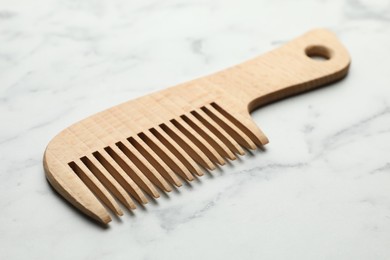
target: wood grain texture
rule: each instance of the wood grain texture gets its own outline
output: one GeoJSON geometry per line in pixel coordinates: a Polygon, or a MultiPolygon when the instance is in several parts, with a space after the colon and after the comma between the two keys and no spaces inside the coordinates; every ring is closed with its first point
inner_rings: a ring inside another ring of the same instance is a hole
{"type": "Polygon", "coordinates": [[[346,50],[331,32],[321,29],[311,31],[275,50],[226,70],[124,103],[89,117],[71,126],[60,133],[49,143],[44,155],[44,166],[47,178],[54,188],[66,199],[85,214],[103,223],[108,223],[111,219],[108,210],[118,215],[124,214],[115,198],[129,209],[135,209],[134,199],[143,204],[148,202],[148,196],[158,198],[161,192],[170,192],[173,186],[181,186],[183,181],[192,181],[194,177],[203,175],[202,168],[212,170],[245,153],[245,149],[255,149],[269,143],[267,138],[251,119],[250,113],[253,109],[279,99],[315,88],[343,78],[347,73],[351,59],[346,50]],[[314,56],[322,56],[324,61],[313,59],[314,56]]]}

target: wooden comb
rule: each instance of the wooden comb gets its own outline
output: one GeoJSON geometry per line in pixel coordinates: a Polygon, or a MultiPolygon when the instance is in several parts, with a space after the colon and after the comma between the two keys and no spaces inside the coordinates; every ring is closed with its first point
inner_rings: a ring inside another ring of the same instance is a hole
{"type": "Polygon", "coordinates": [[[172,190],[172,185],[181,186],[183,181],[191,181],[197,176],[203,175],[204,169],[213,170],[219,165],[224,165],[227,159],[234,160],[237,154],[243,155],[246,149],[255,149],[264,145],[268,142],[267,138],[251,119],[250,112],[255,108],[285,97],[309,90],[342,78],[347,74],[350,62],[347,51],[331,32],[321,29],[311,31],[275,50],[226,70],[126,102],[91,116],[67,128],[60,133],[48,144],[44,156],[44,166],[47,178],[56,191],[85,214],[103,223],[109,223],[111,219],[108,209],[118,215],[124,214],[117,201],[132,210],[136,208],[133,198],[142,204],[148,203],[147,196],[158,198],[160,192],[168,192],[172,190]],[[322,61],[313,58],[317,56],[322,57],[322,61]]]}

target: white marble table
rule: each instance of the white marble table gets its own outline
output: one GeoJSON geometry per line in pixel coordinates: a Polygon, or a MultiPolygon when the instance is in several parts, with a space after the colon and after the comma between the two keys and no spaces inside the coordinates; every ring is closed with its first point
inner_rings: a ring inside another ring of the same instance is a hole
{"type": "Polygon", "coordinates": [[[0,259],[344,259],[390,259],[390,6],[388,0],[308,1],[205,1],[100,1],[19,1],[13,0],[0,3],[0,239],[0,259]],[[111,222],[109,228],[102,228],[81,215],[56,195],[45,180],[42,164],[42,155],[48,141],[59,131],[79,119],[123,101],[225,68],[272,49],[314,27],[325,27],[335,31],[351,53],[352,65],[349,76],[339,83],[265,107],[253,113],[254,119],[269,137],[270,143],[265,151],[246,157],[148,205],[111,222]]]}

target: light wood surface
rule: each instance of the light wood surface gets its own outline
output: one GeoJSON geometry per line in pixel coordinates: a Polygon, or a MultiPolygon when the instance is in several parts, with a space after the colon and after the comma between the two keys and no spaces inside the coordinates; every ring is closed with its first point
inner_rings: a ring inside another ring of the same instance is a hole
{"type": "Polygon", "coordinates": [[[134,200],[146,205],[149,197],[158,198],[161,192],[170,192],[173,186],[181,186],[183,182],[192,180],[204,174],[202,168],[212,170],[245,153],[245,149],[255,149],[268,143],[268,139],[251,119],[250,113],[253,109],[282,98],[302,92],[339,80],[347,74],[350,59],[346,50],[331,31],[319,29],[309,32],[277,49],[229,69],[124,103],[89,117],[67,128],[57,135],[48,145],[44,155],[44,166],[47,178],[53,187],[66,199],[85,214],[103,223],[111,222],[110,212],[119,216],[123,214],[120,204],[132,210],[136,207],[134,200]],[[324,60],[313,59],[316,56],[324,57],[324,60]]]}

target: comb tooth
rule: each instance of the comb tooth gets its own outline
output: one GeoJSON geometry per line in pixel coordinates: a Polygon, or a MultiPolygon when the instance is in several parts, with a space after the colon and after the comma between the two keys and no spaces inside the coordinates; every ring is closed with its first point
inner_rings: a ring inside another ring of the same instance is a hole
{"type": "MultiPolygon", "coordinates": [[[[84,164],[98,179],[104,186],[108,188],[111,193],[117,198],[129,209],[135,209],[136,207],[134,203],[130,197],[124,189],[119,184],[95,158],[95,157],[86,155],[80,159],[84,164]]],[[[88,153],[89,149],[87,144],[80,140],[78,136],[72,131],[68,129],[69,130],[65,130],[68,135],[70,135],[79,140],[79,147],[80,153],[88,153]]],[[[84,127],[82,129],[86,128],[80,124],[80,127],[84,127]]]]}
{"type": "MultiPolygon", "coordinates": [[[[119,148],[114,145],[105,148],[108,153],[116,162],[132,179],[137,184],[146,192],[151,196],[156,198],[160,196],[155,187],[151,184],[150,180],[145,177],[143,173],[139,170],[119,148]]],[[[103,113],[99,121],[95,120],[91,122],[103,130],[102,133],[104,135],[104,139],[110,143],[117,143],[123,134],[124,128],[123,124],[110,109],[106,114],[103,113]],[[106,123],[109,122],[108,117],[112,119],[116,119],[116,123],[113,125],[106,123]]]]}
{"type": "Polygon", "coordinates": [[[160,195],[150,181],[139,169],[118,147],[114,146],[112,147],[106,147],[105,149],[106,151],[116,162],[130,177],[139,187],[151,196],[157,199],[160,195]]]}
{"type": "Polygon", "coordinates": [[[135,136],[128,139],[131,144],[138,149],[141,153],[161,174],[166,179],[178,187],[182,186],[182,184],[178,177],[176,175],[157,154],[140,138],[139,134],[135,136]]]}
{"type": "Polygon", "coordinates": [[[218,153],[226,158],[228,158],[235,161],[236,157],[232,151],[216,136],[204,125],[194,116],[190,113],[189,114],[181,116],[184,121],[185,121],[197,132],[211,145],[215,148],[218,153]]]}
{"type": "Polygon", "coordinates": [[[70,202],[78,207],[83,212],[94,219],[106,224],[112,220],[107,210],[88,187],[83,182],[71,168],[69,165],[65,164],[55,155],[47,149],[44,156],[45,157],[44,166],[47,171],[47,178],[53,187],[65,197],[70,202]],[[58,172],[63,174],[52,175],[54,172],[58,172]]]}
{"type": "MultiPolygon", "coordinates": [[[[126,142],[120,142],[116,144],[128,157],[134,161],[141,170],[141,171],[145,173],[150,180],[162,190],[168,192],[172,191],[171,186],[167,182],[160,174],[158,170],[152,164],[152,160],[148,157],[142,152],[143,148],[139,145],[135,146],[128,143],[127,139],[126,142]]],[[[132,140],[132,137],[128,138],[132,140]]],[[[161,174],[163,174],[161,170],[161,174]]]]}
{"type": "Polygon", "coordinates": [[[254,124],[252,120],[242,116],[238,115],[234,116],[225,110],[217,104],[214,102],[210,104],[212,106],[223,115],[228,119],[235,125],[251,139],[256,145],[261,146],[262,146],[268,143],[268,139],[260,129],[254,124]]]}
{"type": "Polygon", "coordinates": [[[177,119],[174,119],[170,121],[196,145],[208,156],[210,160],[219,164],[220,165],[225,165],[226,163],[222,157],[204,138],[198,133],[186,122],[181,118],[177,119]]]}
{"type": "Polygon", "coordinates": [[[145,196],[141,190],[134,182],[123,170],[110,156],[105,150],[102,150],[102,152],[94,152],[93,154],[95,157],[120,184],[138,201],[143,204],[146,204],[148,201],[145,196]]]}
{"type": "Polygon", "coordinates": [[[118,205],[115,200],[106,189],[99,181],[89,170],[81,161],[77,160],[78,161],[73,161],[68,164],[73,170],[80,178],[86,185],[95,195],[99,199],[109,208],[117,215],[122,216],[123,212],[118,205]]]}
{"type": "MultiPolygon", "coordinates": [[[[127,192],[133,190],[133,188],[127,182],[128,181],[132,182],[132,180],[128,180],[127,176],[120,171],[116,172],[115,169],[111,167],[112,172],[109,172],[99,160],[94,156],[90,156],[90,160],[95,163],[94,165],[100,169],[104,176],[105,174],[108,180],[115,180],[114,184],[118,183],[120,188],[121,187],[125,188],[125,194],[117,198],[123,197],[122,201],[127,207],[131,209],[135,209],[136,207],[132,199],[128,196],[127,192]],[[116,178],[111,174],[113,173],[117,173],[116,178]],[[121,175],[125,176],[125,178],[120,178],[121,175]],[[118,179],[119,177],[119,181],[116,181],[118,179]]],[[[99,136],[105,136],[109,137],[104,129],[100,127],[96,127],[95,129],[99,129],[99,132],[91,131],[89,127],[87,127],[82,121],[78,124],[73,125],[79,127],[80,127],[84,130],[97,137],[97,141],[103,146],[104,144],[99,138],[99,136]]],[[[134,196],[140,201],[146,201],[145,203],[147,203],[145,196],[141,193],[140,195],[134,196]]],[[[90,121],[90,123],[96,125],[96,121],[90,121]]],[[[106,159],[107,165],[106,163],[107,167],[110,167],[110,165],[106,159]]],[[[136,194],[137,188],[133,192],[133,194],[136,194]]],[[[99,155],[99,159],[102,155],[99,155]]],[[[117,190],[120,191],[119,187],[117,190]]],[[[85,142],[80,142],[83,143],[85,142]]]]}
{"type": "MultiPolygon", "coordinates": [[[[167,180],[177,186],[181,186],[182,184],[178,177],[175,174],[160,158],[160,157],[155,154],[143,141],[136,136],[130,138],[136,139],[139,144],[136,149],[138,149],[143,155],[137,159],[146,158],[150,161],[149,165],[153,164],[153,166],[159,169],[159,172],[165,176],[167,180]]],[[[122,109],[118,108],[116,112],[121,114],[126,117],[128,116],[127,112],[122,109]]],[[[167,184],[165,188],[162,190],[171,191],[171,186],[170,188],[167,184]]],[[[159,176],[159,173],[152,167],[148,170],[154,169],[155,173],[159,176]]],[[[126,122],[127,128],[131,128],[133,127],[126,122]]],[[[113,117],[117,117],[116,113],[111,113],[113,117]]],[[[186,171],[185,167],[182,167],[184,170],[178,169],[180,171],[186,171]]],[[[142,119],[147,120],[147,116],[142,119]]],[[[127,130],[122,127],[122,131],[127,130]]],[[[127,142],[122,142],[127,146],[127,142]]],[[[175,159],[173,156],[172,160],[175,161],[175,159]]],[[[193,179],[192,176],[188,179],[193,179]]],[[[175,167],[175,164],[171,165],[175,167]]],[[[127,138],[131,141],[132,139],[127,138]]],[[[165,181],[162,177],[161,179],[165,181]]],[[[121,125],[118,126],[121,127],[121,125]]],[[[134,142],[133,145],[134,147],[134,142]]]]}
{"type": "MultiPolygon", "coordinates": [[[[164,140],[163,144],[174,154],[175,154],[178,159],[193,173],[199,176],[203,176],[203,173],[196,162],[167,134],[161,129],[159,130],[154,129],[155,133],[152,134],[156,134],[160,135],[155,137],[159,139],[164,140]]],[[[160,121],[164,121],[158,113],[153,113],[149,110],[142,110],[143,115],[142,119],[149,123],[152,123],[160,121]]],[[[120,109],[126,115],[128,110],[120,108],[120,109]]],[[[190,176],[189,180],[193,180],[193,176],[190,176]]],[[[148,99],[148,96],[144,97],[148,99]]],[[[151,101],[154,102],[156,101],[151,101]]],[[[138,104],[141,105],[143,104],[138,104]]]]}
{"type": "MultiPolygon", "coordinates": [[[[193,176],[191,174],[177,158],[153,135],[146,131],[145,132],[138,134],[138,138],[144,143],[146,147],[148,147],[150,151],[155,151],[158,155],[162,163],[163,161],[164,165],[170,165],[170,169],[168,166],[167,168],[171,173],[171,169],[174,171],[183,178],[189,180],[189,181],[193,180],[193,176]]],[[[172,175],[176,177],[177,178],[175,174],[172,171],[172,175]]]]}
{"type": "MultiPolygon", "coordinates": [[[[159,170],[163,170],[162,174],[165,174],[164,170],[165,170],[164,166],[156,167],[156,163],[152,165],[146,158],[150,158],[144,153],[142,153],[143,149],[142,141],[135,148],[134,144],[128,145],[129,140],[123,141],[125,142],[120,142],[122,147],[126,145],[127,149],[124,152],[129,159],[133,161],[142,172],[144,172],[151,181],[162,190],[169,192],[173,190],[161,175],[159,170]],[[133,156],[129,156],[129,154],[133,154],[133,156]]],[[[128,133],[129,129],[142,131],[143,130],[138,124],[134,125],[126,120],[121,120],[121,118],[128,118],[129,116],[126,111],[119,107],[117,107],[114,112],[110,110],[110,117],[115,119],[118,123],[116,126],[116,130],[123,133],[128,133]]],[[[180,186],[181,184],[179,180],[175,175],[172,179],[174,184],[180,186]]],[[[133,136],[129,138],[134,138],[133,136]]]]}
{"type": "Polygon", "coordinates": [[[160,124],[160,127],[178,143],[178,145],[182,146],[184,150],[188,151],[189,155],[196,161],[205,168],[209,169],[210,170],[214,170],[216,167],[204,153],[189,139],[170,122],[165,123],[167,124],[160,124]],[[176,131],[173,129],[177,129],[176,131]]]}
{"type": "MultiPolygon", "coordinates": [[[[203,137],[188,124],[180,118],[175,118],[170,121],[183,133],[196,145],[206,154],[211,161],[215,162],[223,166],[226,162],[218,152],[206,141],[205,141],[203,137]]],[[[173,114],[178,112],[183,114],[188,112],[188,107],[192,107],[191,104],[182,99],[172,100],[168,98],[164,100],[170,104],[162,108],[173,114]]]]}
{"type": "Polygon", "coordinates": [[[212,118],[232,136],[238,142],[243,146],[249,149],[255,150],[257,148],[254,142],[238,128],[231,122],[227,119],[218,111],[213,107],[211,105],[207,105],[201,108],[203,110],[210,115],[211,119],[212,118]]]}
{"type": "Polygon", "coordinates": [[[129,209],[135,209],[136,205],[135,204],[128,194],[123,188],[103,166],[99,163],[95,157],[91,156],[86,156],[80,159],[86,166],[109,190],[117,199],[129,209]]]}
{"type": "MultiPolygon", "coordinates": [[[[187,169],[194,174],[195,174],[199,176],[205,175],[204,174],[197,164],[174,140],[164,131],[160,128],[158,128],[162,130],[158,130],[157,128],[151,128],[150,131],[164,146],[168,148],[168,150],[178,158],[186,168],[184,169],[187,169]]],[[[188,180],[193,180],[193,176],[189,173],[188,174],[188,180]]]]}
{"type": "Polygon", "coordinates": [[[207,114],[202,110],[200,109],[198,110],[190,112],[197,118],[209,129],[225,143],[229,148],[232,152],[237,153],[241,155],[245,155],[245,152],[235,139],[234,139],[218,124],[207,114]]]}

